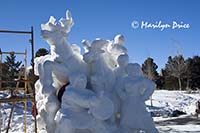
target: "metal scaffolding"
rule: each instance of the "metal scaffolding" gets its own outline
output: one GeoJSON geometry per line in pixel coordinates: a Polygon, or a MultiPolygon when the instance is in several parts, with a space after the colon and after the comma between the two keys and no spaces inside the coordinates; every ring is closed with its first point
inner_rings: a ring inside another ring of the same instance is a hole
{"type": "MultiPolygon", "coordinates": [[[[7,52],[2,52],[0,48],[0,91],[4,91],[10,89],[12,89],[12,91],[9,98],[0,98],[0,104],[3,103],[12,103],[12,105],[9,117],[6,133],[10,132],[9,131],[10,125],[12,118],[14,108],[16,103],[23,102],[24,104],[24,132],[26,133],[27,125],[27,115],[26,117],[27,109],[27,101],[32,101],[32,105],[33,103],[35,107],[36,106],[35,93],[35,88],[32,88],[33,93],[32,94],[32,95],[29,94],[27,89],[32,85],[30,85],[31,81],[28,78],[26,71],[27,69],[27,50],[26,50],[23,52],[13,52],[15,51],[7,52]],[[13,79],[10,81],[3,81],[2,78],[2,55],[4,54],[8,54],[23,55],[24,57],[24,65],[22,66],[18,75],[18,79],[13,79]],[[1,85],[4,83],[12,83],[14,82],[16,86],[13,88],[5,88],[1,85]],[[23,87],[19,87],[20,83],[24,83],[23,87]],[[20,90],[20,94],[24,94],[22,95],[18,95],[18,93],[20,90]]],[[[16,31],[4,30],[0,30],[0,33],[6,33],[23,34],[30,34],[31,36],[31,52],[32,60],[34,57],[34,36],[33,27],[31,27],[31,31],[16,31]]],[[[37,125],[36,116],[34,116],[35,133],[37,133],[37,125]]],[[[32,63],[33,75],[34,73],[34,62],[32,62],[32,63]]]]}

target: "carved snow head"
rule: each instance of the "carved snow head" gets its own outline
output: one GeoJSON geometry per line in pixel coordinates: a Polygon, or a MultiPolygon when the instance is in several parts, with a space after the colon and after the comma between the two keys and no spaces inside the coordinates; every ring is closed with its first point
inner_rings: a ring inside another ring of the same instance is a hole
{"type": "Polygon", "coordinates": [[[126,68],[126,70],[129,76],[132,77],[139,77],[143,76],[143,73],[139,64],[137,63],[129,63],[126,68]]]}
{"type": "Polygon", "coordinates": [[[86,45],[89,50],[88,52],[84,54],[84,60],[88,63],[90,63],[98,60],[101,55],[107,51],[107,47],[110,42],[107,40],[99,39],[97,39],[93,41],[91,45],[91,46],[87,44],[86,43],[84,40],[83,45],[86,45]]]}
{"type": "Polygon", "coordinates": [[[67,9],[66,14],[66,20],[65,18],[61,18],[57,23],[56,20],[52,15],[49,20],[46,24],[41,24],[41,34],[44,40],[45,39],[50,45],[54,45],[58,42],[66,38],[67,37],[67,33],[69,33],[74,23],[70,13],[67,9]]]}
{"type": "Polygon", "coordinates": [[[124,67],[128,65],[129,59],[129,58],[128,54],[124,54],[120,55],[117,59],[118,64],[120,67],[124,67]]]}
{"type": "Polygon", "coordinates": [[[119,34],[120,35],[116,35],[114,39],[114,43],[119,45],[123,45],[125,41],[125,37],[123,35],[119,34]]]}

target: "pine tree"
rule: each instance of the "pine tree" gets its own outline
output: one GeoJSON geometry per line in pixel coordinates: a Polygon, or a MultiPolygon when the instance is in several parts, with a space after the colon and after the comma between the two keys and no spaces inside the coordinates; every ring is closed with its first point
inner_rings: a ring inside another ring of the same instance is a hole
{"type": "Polygon", "coordinates": [[[49,54],[49,51],[48,50],[44,48],[39,48],[41,49],[38,49],[35,55],[35,57],[45,56],[45,55],[49,54]]]}
{"type": "Polygon", "coordinates": [[[166,89],[164,88],[165,82],[165,74],[163,69],[161,69],[159,74],[157,78],[156,79],[156,83],[157,89],[166,89]]]}
{"type": "MultiPolygon", "coordinates": [[[[158,74],[156,70],[158,67],[154,62],[152,58],[148,57],[144,62],[142,65],[142,70],[145,77],[149,78],[149,79],[154,81],[155,82],[157,80],[158,74]]],[[[151,98],[150,96],[151,106],[153,106],[152,95],[151,98]]]]}
{"type": "MultiPolygon", "coordinates": [[[[0,75],[1,76],[1,80],[4,81],[8,81],[9,80],[8,75],[7,71],[8,73],[8,67],[4,64],[6,63],[2,63],[1,66],[0,70],[1,68],[1,74],[3,75],[0,75]]],[[[5,87],[9,84],[7,83],[5,83],[5,82],[1,84],[1,87],[5,87]]]]}
{"type": "MultiPolygon", "coordinates": [[[[5,67],[7,70],[6,79],[12,81],[15,79],[19,71],[20,66],[22,62],[23,61],[16,61],[16,56],[12,53],[8,56],[6,56],[5,63],[4,61],[5,67]]],[[[9,85],[12,87],[16,86],[15,85],[14,83],[9,85]]]]}
{"type": "Polygon", "coordinates": [[[168,57],[168,61],[165,67],[166,72],[171,76],[176,78],[178,79],[179,89],[180,90],[182,90],[182,84],[181,79],[182,81],[183,76],[182,76],[186,70],[186,64],[184,59],[182,55],[179,55],[172,58],[171,56],[168,57]]]}
{"type": "Polygon", "coordinates": [[[148,57],[144,62],[142,65],[142,69],[144,76],[154,81],[156,81],[156,80],[158,76],[157,67],[158,69],[158,67],[152,58],[148,57]]]}
{"type": "Polygon", "coordinates": [[[188,69],[189,72],[190,70],[190,74],[191,82],[190,83],[192,88],[195,89],[199,89],[200,87],[200,57],[198,56],[194,56],[191,61],[190,65],[188,69]]]}
{"type": "Polygon", "coordinates": [[[187,90],[191,89],[192,81],[191,83],[192,79],[192,69],[193,59],[192,58],[188,58],[185,62],[186,62],[186,72],[185,70],[184,76],[186,84],[186,90],[187,90]]]}

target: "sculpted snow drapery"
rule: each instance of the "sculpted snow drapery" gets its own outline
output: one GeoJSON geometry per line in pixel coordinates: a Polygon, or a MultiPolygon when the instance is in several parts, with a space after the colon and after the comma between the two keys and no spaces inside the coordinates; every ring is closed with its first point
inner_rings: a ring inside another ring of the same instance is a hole
{"type": "Polygon", "coordinates": [[[82,57],[80,47],[74,44],[72,45],[66,41],[66,39],[74,23],[71,15],[68,10],[66,13],[66,18],[62,18],[57,22],[54,17],[50,17],[49,22],[41,25],[42,30],[41,34],[43,38],[50,45],[50,54],[45,56],[39,57],[35,59],[35,74],[39,76],[39,80],[35,83],[36,91],[36,96],[38,111],[38,129],[40,133],[105,133],[127,133],[142,130],[153,133],[157,132],[150,114],[146,111],[145,100],[147,100],[153,92],[155,87],[153,82],[143,77],[139,64],[130,64],[127,50],[124,45],[125,40],[123,35],[118,35],[112,40],[97,39],[90,43],[86,40],[82,41],[85,52],[82,57]],[[140,117],[145,120],[139,120],[140,117]],[[62,88],[62,93],[59,92],[62,88]]]}

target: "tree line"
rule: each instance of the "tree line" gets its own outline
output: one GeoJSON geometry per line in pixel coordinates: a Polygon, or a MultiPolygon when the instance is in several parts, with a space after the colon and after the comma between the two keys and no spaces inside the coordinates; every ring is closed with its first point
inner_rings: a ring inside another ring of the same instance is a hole
{"type": "MultiPolygon", "coordinates": [[[[178,90],[176,89],[183,90],[195,90],[200,89],[200,56],[196,56],[190,57],[186,59],[181,55],[177,55],[173,57],[169,56],[164,68],[162,68],[159,73],[158,71],[158,67],[153,58],[149,57],[146,59],[142,65],[142,70],[145,76],[155,82],[157,86],[157,89],[178,90]]],[[[6,80],[8,81],[17,77],[15,76],[19,73],[21,65],[22,65],[20,61],[16,61],[16,57],[14,54],[10,54],[10,55],[6,57],[4,62],[2,64],[2,74],[1,76],[4,81],[6,80]]],[[[49,53],[45,48],[41,48],[35,53],[35,57],[43,56],[49,53]]],[[[37,76],[33,75],[32,70],[30,70],[28,77],[30,80],[35,82],[38,78],[37,76]]],[[[14,86],[14,84],[10,84],[10,86],[14,86]]]]}
{"type": "Polygon", "coordinates": [[[157,65],[154,61],[153,58],[149,57],[146,59],[142,65],[142,70],[144,74],[147,78],[149,78],[155,82],[157,86],[157,89],[177,90],[199,90],[200,88],[200,58],[199,56],[195,56],[184,59],[183,55],[177,55],[173,57],[171,56],[169,56],[164,68],[163,67],[159,73],[157,71],[158,66],[157,65]]]}

